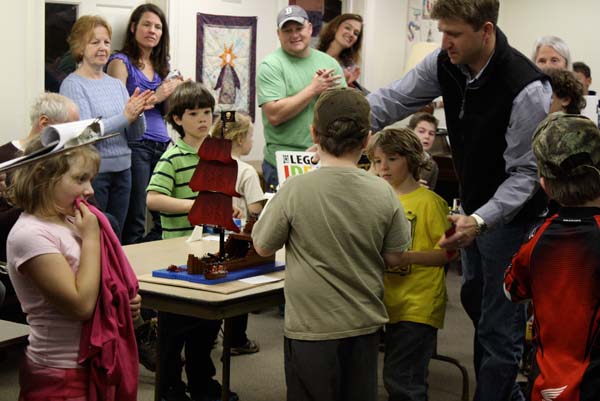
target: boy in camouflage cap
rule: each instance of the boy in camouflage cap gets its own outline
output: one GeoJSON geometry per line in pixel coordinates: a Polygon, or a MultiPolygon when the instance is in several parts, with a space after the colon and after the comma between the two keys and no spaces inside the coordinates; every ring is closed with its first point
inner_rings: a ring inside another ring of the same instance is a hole
{"type": "Polygon", "coordinates": [[[533,370],[531,401],[553,399],[576,400],[600,400],[600,142],[600,132],[592,121],[580,115],[556,113],[551,115],[538,126],[533,138],[533,151],[537,159],[541,184],[549,197],[557,201],[561,206],[557,213],[546,220],[530,237],[515,256],[506,273],[504,285],[507,296],[513,301],[532,300],[535,313],[535,333],[536,351],[533,370]]]}
{"type": "Polygon", "coordinates": [[[542,185],[550,197],[563,205],[573,206],[580,205],[593,200],[600,196],[599,175],[598,165],[600,161],[600,133],[594,122],[581,115],[561,114],[553,114],[541,123],[534,134],[532,148],[538,162],[538,167],[542,185]]]}

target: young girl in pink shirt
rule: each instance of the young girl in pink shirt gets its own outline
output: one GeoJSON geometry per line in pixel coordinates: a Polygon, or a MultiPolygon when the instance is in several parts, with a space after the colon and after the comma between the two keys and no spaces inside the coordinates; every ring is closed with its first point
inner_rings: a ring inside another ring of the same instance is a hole
{"type": "MultiPolygon", "coordinates": [[[[75,201],[87,199],[94,194],[91,183],[98,170],[100,158],[96,150],[90,145],[76,148],[19,169],[14,173],[9,195],[15,205],[24,211],[9,234],[7,246],[8,272],[30,327],[29,341],[20,370],[20,400],[88,400],[89,364],[78,364],[81,333],[84,322],[92,318],[98,301],[101,281],[101,231],[97,217],[85,203],[75,201]]],[[[141,298],[137,296],[130,300],[133,318],[139,313],[141,298]]]]}

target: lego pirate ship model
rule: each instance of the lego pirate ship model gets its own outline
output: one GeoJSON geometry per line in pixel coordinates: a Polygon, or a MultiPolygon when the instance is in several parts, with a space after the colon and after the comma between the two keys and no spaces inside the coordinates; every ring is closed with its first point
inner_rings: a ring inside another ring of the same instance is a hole
{"type": "Polygon", "coordinates": [[[256,219],[249,216],[246,224],[241,232],[233,220],[232,196],[240,197],[235,188],[238,171],[237,162],[231,158],[232,141],[224,139],[224,132],[227,122],[235,122],[235,111],[230,111],[221,112],[222,127],[221,137],[207,137],[199,149],[198,153],[200,160],[198,165],[189,184],[192,190],[198,191],[198,195],[188,216],[190,223],[194,225],[210,225],[218,228],[220,236],[219,251],[214,254],[209,253],[201,257],[190,254],[188,258],[188,274],[203,274],[206,279],[215,279],[224,277],[231,271],[235,271],[274,262],[276,256],[264,257],[257,254],[254,248],[251,236],[251,232],[256,219]],[[225,229],[233,231],[225,241],[225,229]]]}

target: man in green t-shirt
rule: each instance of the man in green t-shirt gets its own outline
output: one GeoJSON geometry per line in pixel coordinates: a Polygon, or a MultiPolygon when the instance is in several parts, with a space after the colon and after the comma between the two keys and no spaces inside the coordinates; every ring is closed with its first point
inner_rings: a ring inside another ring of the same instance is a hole
{"type": "Polygon", "coordinates": [[[259,65],[257,76],[257,94],[259,106],[261,107],[265,141],[264,158],[262,168],[267,190],[277,187],[278,181],[275,166],[275,152],[279,150],[303,151],[312,145],[309,127],[313,117],[313,107],[317,97],[325,90],[339,86],[346,86],[341,68],[335,59],[324,53],[309,47],[312,33],[312,25],[305,10],[298,6],[293,5],[285,8],[279,13],[277,20],[277,32],[281,47],[270,54],[259,65]]]}

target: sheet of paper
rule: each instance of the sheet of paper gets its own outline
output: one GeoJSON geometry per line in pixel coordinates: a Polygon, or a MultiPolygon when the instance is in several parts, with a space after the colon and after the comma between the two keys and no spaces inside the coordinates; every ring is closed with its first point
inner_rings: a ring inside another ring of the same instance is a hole
{"type": "Polygon", "coordinates": [[[0,172],[7,171],[35,162],[75,147],[90,144],[113,137],[120,134],[119,132],[107,135],[103,135],[103,124],[100,120],[94,119],[88,119],[74,122],[49,126],[44,129],[40,135],[40,146],[26,155],[19,157],[0,163],[0,172]]]}
{"type": "Polygon", "coordinates": [[[264,275],[259,275],[261,276],[256,276],[238,280],[238,281],[243,282],[249,284],[262,284],[279,281],[282,279],[280,278],[275,278],[264,275]]]}
{"type": "Polygon", "coordinates": [[[199,225],[195,226],[193,231],[186,241],[187,242],[192,242],[202,240],[203,226],[197,226],[199,225]]]}
{"type": "Polygon", "coordinates": [[[103,124],[101,120],[93,119],[88,119],[61,124],[51,125],[45,128],[41,133],[40,138],[42,145],[47,146],[58,139],[59,142],[54,149],[60,149],[64,147],[67,142],[71,141],[76,137],[82,136],[80,137],[82,143],[94,139],[103,135],[103,124]]]}
{"type": "Polygon", "coordinates": [[[220,236],[217,234],[213,234],[205,236],[201,239],[205,240],[212,241],[220,241],[220,236]]]}

